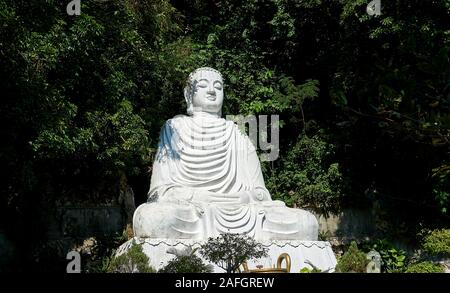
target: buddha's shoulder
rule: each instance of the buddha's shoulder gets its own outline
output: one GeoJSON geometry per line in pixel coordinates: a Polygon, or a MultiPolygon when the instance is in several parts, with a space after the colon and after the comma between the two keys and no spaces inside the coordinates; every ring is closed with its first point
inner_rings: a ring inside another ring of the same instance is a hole
{"type": "Polygon", "coordinates": [[[185,115],[177,115],[165,121],[163,125],[163,128],[175,128],[181,124],[182,123],[188,121],[190,117],[185,115]]]}
{"type": "Polygon", "coordinates": [[[172,118],[168,119],[166,122],[166,124],[170,124],[177,123],[182,121],[186,121],[190,119],[190,116],[179,114],[181,115],[177,115],[172,118]]]}
{"type": "MultiPolygon", "coordinates": [[[[166,120],[164,126],[169,126],[173,128],[176,128],[177,126],[189,124],[193,122],[193,117],[191,116],[180,114],[181,115],[177,115],[170,119],[166,120]]],[[[217,121],[222,122],[228,127],[236,128],[237,126],[233,121],[227,120],[223,118],[217,118],[216,122],[217,121]]]]}

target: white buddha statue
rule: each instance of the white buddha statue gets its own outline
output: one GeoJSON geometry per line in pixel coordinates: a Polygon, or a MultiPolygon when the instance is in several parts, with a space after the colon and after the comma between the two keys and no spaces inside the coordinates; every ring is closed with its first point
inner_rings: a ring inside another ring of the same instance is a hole
{"type": "Polygon", "coordinates": [[[184,95],[187,103],[187,115],[180,115],[166,121],[161,131],[157,154],[154,162],[148,201],[137,208],[134,214],[133,223],[135,236],[143,238],[186,239],[204,240],[217,236],[221,233],[245,233],[252,236],[257,240],[307,240],[316,241],[318,236],[318,224],[314,215],[307,211],[300,209],[289,208],[281,201],[272,200],[269,192],[265,186],[259,162],[255,148],[247,136],[240,131],[235,123],[221,118],[221,110],[224,97],[222,76],[217,70],[205,67],[190,73],[184,95]]]}

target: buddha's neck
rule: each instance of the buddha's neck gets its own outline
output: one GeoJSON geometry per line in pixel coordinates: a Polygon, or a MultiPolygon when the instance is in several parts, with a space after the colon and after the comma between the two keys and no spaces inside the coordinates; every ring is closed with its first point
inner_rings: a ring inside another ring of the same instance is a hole
{"type": "Polygon", "coordinates": [[[211,119],[215,119],[220,118],[219,113],[206,112],[200,111],[194,111],[193,114],[193,118],[198,118],[203,119],[201,118],[211,119]]]}

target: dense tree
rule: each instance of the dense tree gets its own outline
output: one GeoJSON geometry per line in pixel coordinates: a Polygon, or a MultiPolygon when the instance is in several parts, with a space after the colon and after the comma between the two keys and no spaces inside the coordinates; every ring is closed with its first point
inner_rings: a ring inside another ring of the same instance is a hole
{"type": "MultiPolygon", "coordinates": [[[[117,200],[118,194],[136,179],[148,180],[146,172],[151,162],[155,135],[165,117],[155,113],[177,113],[181,105],[178,89],[185,74],[177,75],[180,70],[172,64],[184,64],[173,57],[168,61],[166,47],[172,40],[171,34],[179,29],[176,11],[165,1],[152,5],[140,4],[135,1],[115,2],[83,2],[81,16],[71,17],[66,14],[65,3],[53,1],[0,1],[2,22],[1,61],[1,83],[3,99],[0,115],[3,127],[1,156],[2,166],[1,207],[7,210],[1,215],[5,219],[14,219],[15,225],[5,225],[5,229],[10,229],[19,235],[25,231],[32,231],[28,237],[45,242],[47,222],[58,204],[65,203],[101,204],[117,200]]],[[[145,184],[137,190],[145,198],[145,184]]],[[[31,257],[34,247],[26,247],[30,254],[23,257],[31,257]]],[[[24,240],[18,235],[19,242],[24,240]]]]}

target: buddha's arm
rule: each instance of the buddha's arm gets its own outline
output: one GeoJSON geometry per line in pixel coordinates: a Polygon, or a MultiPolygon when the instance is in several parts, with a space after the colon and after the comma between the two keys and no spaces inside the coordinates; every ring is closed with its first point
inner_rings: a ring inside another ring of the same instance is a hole
{"type": "Polygon", "coordinates": [[[159,200],[165,202],[178,202],[183,201],[197,203],[229,204],[242,204],[250,202],[250,191],[227,194],[211,192],[206,190],[195,188],[190,188],[179,186],[173,186],[169,188],[166,188],[162,194],[163,196],[159,197],[159,200]]]}
{"type": "Polygon", "coordinates": [[[187,192],[185,187],[179,185],[172,179],[175,177],[173,173],[175,169],[177,153],[176,149],[172,143],[172,139],[174,134],[171,124],[171,120],[167,120],[161,129],[159,140],[158,148],[153,165],[150,189],[148,193],[148,201],[169,201],[173,200],[178,201],[189,200],[189,192],[187,192]]]}
{"type": "Polygon", "coordinates": [[[247,164],[246,164],[248,176],[252,186],[252,188],[250,191],[251,201],[256,202],[266,201],[270,201],[271,197],[269,192],[265,186],[265,185],[261,169],[260,162],[255,149],[253,146],[251,146],[247,156],[247,164]]]}

